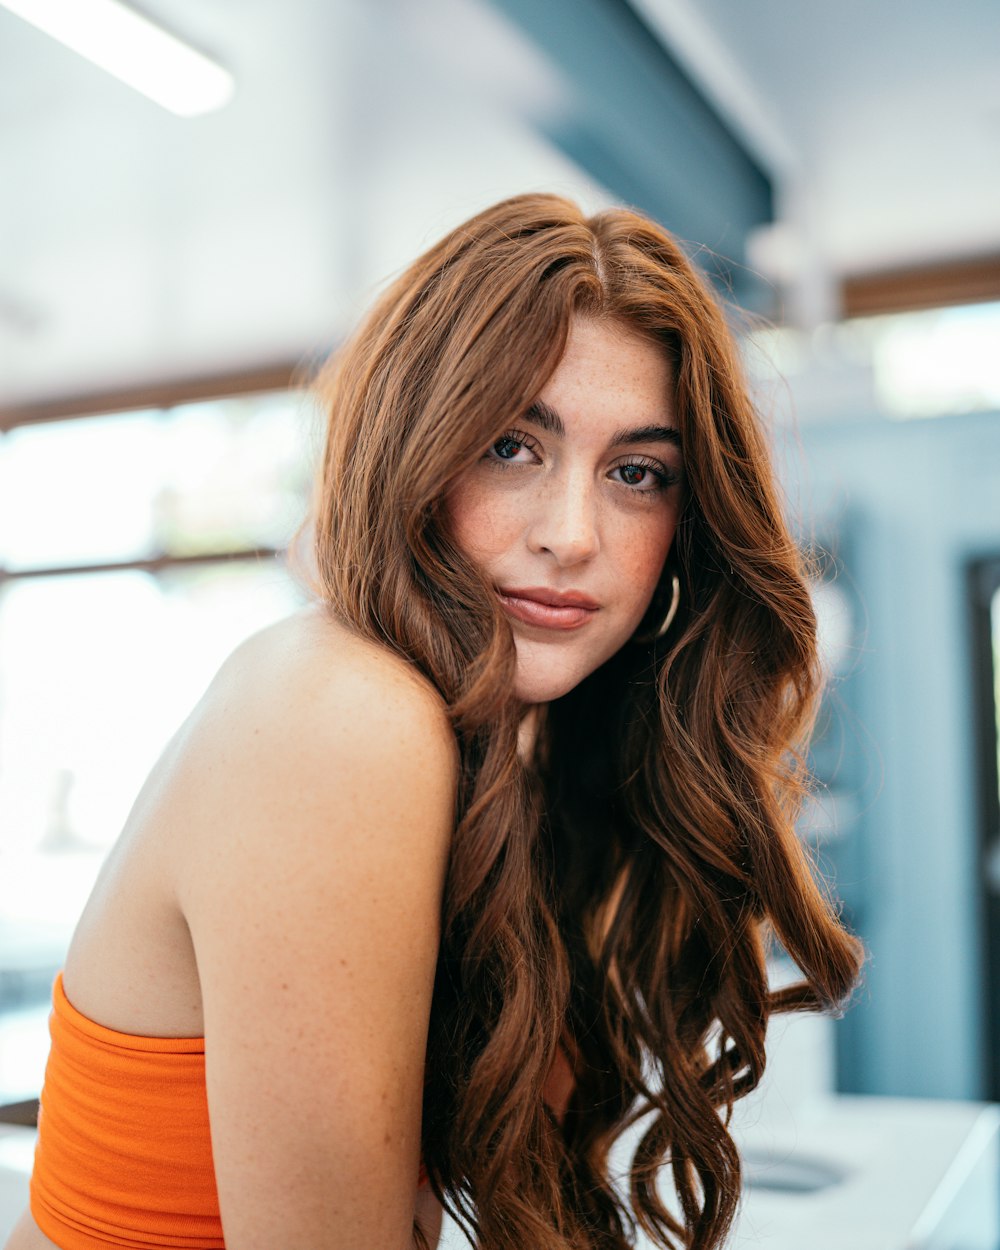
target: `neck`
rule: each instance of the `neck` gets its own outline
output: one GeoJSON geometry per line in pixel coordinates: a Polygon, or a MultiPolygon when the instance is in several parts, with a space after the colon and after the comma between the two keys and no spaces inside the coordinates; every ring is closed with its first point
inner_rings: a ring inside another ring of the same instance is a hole
{"type": "Polygon", "coordinates": [[[521,760],[526,763],[531,759],[538,732],[542,704],[528,705],[520,723],[518,738],[518,754],[521,760]]]}

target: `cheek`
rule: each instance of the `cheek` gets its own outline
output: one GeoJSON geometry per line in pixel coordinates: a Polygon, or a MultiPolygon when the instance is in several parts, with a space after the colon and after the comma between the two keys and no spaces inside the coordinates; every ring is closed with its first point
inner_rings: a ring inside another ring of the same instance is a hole
{"type": "Polygon", "coordinates": [[[637,533],[633,532],[622,545],[619,559],[617,563],[623,577],[632,589],[637,600],[643,600],[647,605],[660,579],[665,561],[670,551],[676,526],[674,520],[664,525],[642,529],[637,533]]]}
{"type": "Polygon", "coordinates": [[[477,483],[459,483],[447,497],[445,503],[445,517],[451,536],[460,549],[478,564],[504,552],[510,545],[516,535],[516,519],[511,508],[504,506],[505,501],[484,489],[477,483]]]}

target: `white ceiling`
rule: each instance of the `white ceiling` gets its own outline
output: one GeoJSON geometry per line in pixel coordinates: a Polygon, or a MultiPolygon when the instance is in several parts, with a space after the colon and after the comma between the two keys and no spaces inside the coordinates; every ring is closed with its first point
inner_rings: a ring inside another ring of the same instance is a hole
{"type": "MultiPolygon", "coordinates": [[[[544,57],[481,0],[147,0],[142,9],[224,62],[237,75],[237,98],[221,113],[187,121],[170,115],[5,11],[0,14],[0,407],[313,356],[339,338],[383,279],[451,225],[499,196],[534,188],[561,190],[596,208],[609,197],[539,136],[532,119],[571,107],[571,94],[544,57]]],[[[840,273],[1000,251],[1000,3],[984,0],[838,0],[837,5],[775,0],[636,0],[636,5],[767,163],[778,180],[780,222],[756,242],[755,264],[820,300],[840,273]]]]}
{"type": "Polygon", "coordinates": [[[703,81],[719,77],[718,91],[726,92],[725,73],[745,86],[745,97],[732,93],[732,107],[744,104],[762,115],[763,149],[785,160],[787,174],[808,204],[809,228],[827,263],[840,274],[894,265],[969,256],[1000,250],[1000,4],[995,0],[839,0],[835,4],[788,0],[697,0],[697,15],[688,0],[636,0],[652,21],[659,15],[663,33],[673,32],[683,46],[687,32],[707,31],[715,39],[719,59],[714,67],[706,55],[703,81]]]}

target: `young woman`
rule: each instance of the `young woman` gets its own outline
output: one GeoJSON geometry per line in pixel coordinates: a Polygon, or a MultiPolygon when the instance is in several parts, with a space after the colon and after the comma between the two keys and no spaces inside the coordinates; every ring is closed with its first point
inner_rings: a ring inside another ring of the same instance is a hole
{"type": "Polygon", "coordinates": [[[722,1242],[739,1197],[740,1159],[725,1126],[726,1109],[760,1080],[771,1011],[837,1006],[857,978],[861,953],[814,882],[791,825],[804,785],[802,754],[818,690],[816,631],[803,562],[781,516],[766,451],[719,308],[676,244],[656,224],[622,209],[587,218],[568,200],[541,195],[508,199],[454,230],[390,286],[323,380],[330,424],[313,512],[316,603],[239,646],[155,766],[84,912],[57,985],[31,1204],[8,1249],[189,1246],[250,1250],[398,1250],[437,1242],[442,1200],[483,1250],[624,1250],[640,1226],[655,1244],[708,1250],[722,1242]],[[647,1118],[625,1189],[608,1175],[609,1148],[640,1117],[647,1118]],[[773,934],[802,970],[801,984],[771,994],[764,961],[773,934]],[[677,1200],[666,1205],[655,1183],[667,1161],[677,1200]]]}

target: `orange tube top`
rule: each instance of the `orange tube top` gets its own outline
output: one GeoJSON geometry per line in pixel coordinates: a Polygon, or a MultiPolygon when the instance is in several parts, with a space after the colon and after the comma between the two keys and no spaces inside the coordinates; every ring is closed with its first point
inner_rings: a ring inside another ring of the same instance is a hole
{"type": "Polygon", "coordinates": [[[224,1250],[210,1141],[203,1038],[149,1038],[119,1033],[81,1016],[65,996],[61,973],[55,980],[50,1026],[51,1046],[42,1090],[38,1138],[30,1187],[31,1212],[41,1230],[65,1250],[108,1250],[109,1245],[135,1248],[185,1247],[224,1250]]]}
{"type": "MultiPolygon", "coordinates": [[[[30,1188],[30,1210],[41,1231],[64,1250],[84,1250],[186,1248],[190,1250],[225,1250],[211,1149],[205,1076],[204,1038],[153,1038],[121,1033],[91,1021],[76,1010],[67,999],[59,973],[54,984],[50,1024],[51,1046],[42,1089],[38,1136],[30,1188]]],[[[427,1181],[421,1162],[420,1183],[427,1181]]]]}

